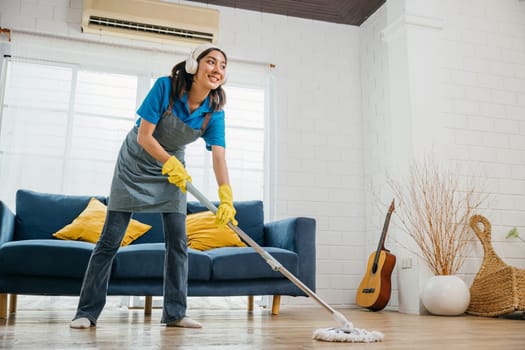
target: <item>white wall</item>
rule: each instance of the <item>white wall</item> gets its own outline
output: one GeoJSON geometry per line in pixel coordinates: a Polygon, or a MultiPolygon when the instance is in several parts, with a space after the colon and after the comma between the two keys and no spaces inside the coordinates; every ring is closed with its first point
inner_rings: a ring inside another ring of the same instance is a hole
{"type": "MultiPolygon", "coordinates": [[[[473,175],[485,178],[487,184],[485,190],[491,195],[480,212],[492,222],[492,237],[495,249],[506,262],[521,267],[525,266],[525,245],[518,241],[505,240],[505,234],[516,225],[524,237],[525,230],[525,2],[516,0],[450,1],[426,0],[388,0],[386,4],[361,27],[361,53],[362,70],[365,177],[367,192],[367,241],[369,249],[377,241],[388,202],[392,198],[385,183],[387,173],[404,174],[409,161],[432,148],[443,159],[453,166],[458,166],[465,172],[460,175],[473,175]],[[380,212],[377,207],[378,200],[383,205],[380,212]]],[[[389,307],[416,313],[423,312],[417,298],[427,275],[426,268],[410,253],[391,242],[390,247],[399,259],[393,278],[394,290],[389,307]],[[401,260],[412,259],[413,269],[400,269],[401,260]],[[408,293],[398,283],[407,282],[412,291],[408,293]]],[[[473,240],[473,250],[460,274],[469,285],[478,271],[483,253],[478,242],[473,240]]],[[[399,238],[399,232],[391,228],[393,238],[399,238]]]]}
{"type": "MultiPolygon", "coordinates": [[[[389,109],[389,73],[388,50],[386,43],[382,39],[382,32],[387,26],[387,6],[383,5],[361,26],[360,40],[362,107],[362,114],[364,166],[366,234],[365,251],[369,254],[376,250],[379,241],[388,207],[392,196],[388,189],[384,186],[386,179],[386,170],[391,168],[395,160],[391,155],[392,138],[391,134],[392,124],[389,109]]],[[[392,277],[392,292],[389,304],[390,308],[397,306],[397,287],[396,278],[392,277]]],[[[388,226],[386,248],[396,255],[391,242],[393,224],[388,226]]]]}
{"type": "Polygon", "coordinates": [[[493,228],[493,238],[495,249],[511,263],[525,268],[525,247],[521,244],[504,240],[509,229],[516,225],[525,237],[525,2],[517,0],[490,0],[457,2],[450,0],[443,3],[446,14],[442,42],[447,53],[443,55],[440,72],[445,101],[440,111],[450,147],[448,151],[451,160],[479,165],[486,174],[493,195],[487,208],[493,228]]]}
{"type": "MultiPolygon", "coordinates": [[[[355,297],[352,291],[363,268],[363,228],[364,222],[362,176],[362,155],[359,62],[359,28],[247,11],[221,8],[221,41],[230,54],[252,60],[271,62],[277,66],[274,72],[275,82],[275,123],[270,132],[275,147],[274,200],[276,218],[295,216],[311,216],[317,219],[317,285],[320,296],[336,304],[352,304],[355,297]]],[[[305,302],[297,298],[293,302],[305,302]]]]}

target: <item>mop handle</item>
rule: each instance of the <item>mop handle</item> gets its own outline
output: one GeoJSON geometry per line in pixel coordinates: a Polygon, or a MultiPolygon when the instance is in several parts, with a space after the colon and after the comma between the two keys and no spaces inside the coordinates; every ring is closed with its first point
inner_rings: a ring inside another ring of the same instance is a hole
{"type": "MultiPolygon", "coordinates": [[[[318,296],[310,289],[276,260],[273,256],[260,247],[256,242],[241,229],[230,222],[228,222],[228,226],[235,232],[250,246],[260,255],[264,258],[267,263],[271,266],[274,271],[278,271],[309,296],[318,302],[319,304],[332,313],[336,320],[345,326],[351,323],[343,317],[344,316],[335,310],[328,304],[318,296]]],[[[214,215],[217,211],[217,207],[206,198],[198,189],[193,186],[191,182],[187,181],[186,186],[187,191],[191,193],[199,202],[210,210],[214,215]]]]}

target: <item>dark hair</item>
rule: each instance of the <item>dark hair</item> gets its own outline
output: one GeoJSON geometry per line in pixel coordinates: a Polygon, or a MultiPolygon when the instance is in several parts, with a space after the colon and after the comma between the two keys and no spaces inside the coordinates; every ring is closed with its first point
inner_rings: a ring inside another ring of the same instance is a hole
{"type": "MultiPolygon", "coordinates": [[[[183,94],[191,89],[193,80],[193,74],[188,73],[185,68],[185,60],[178,63],[172,68],[171,77],[170,75],[172,88],[170,99],[171,102],[177,98],[181,98],[183,94]]],[[[212,111],[220,111],[226,103],[226,95],[221,83],[221,85],[217,88],[210,91],[210,106],[212,111]]],[[[212,47],[202,52],[197,59],[198,62],[210,52],[214,50],[221,52],[227,61],[227,56],[222,50],[212,47]]]]}

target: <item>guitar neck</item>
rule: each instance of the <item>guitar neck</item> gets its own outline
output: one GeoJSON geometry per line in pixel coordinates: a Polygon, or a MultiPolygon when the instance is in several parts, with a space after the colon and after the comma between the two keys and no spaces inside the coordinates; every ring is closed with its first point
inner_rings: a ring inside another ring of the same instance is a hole
{"type": "Polygon", "coordinates": [[[380,252],[385,249],[384,246],[385,241],[391,216],[395,208],[394,201],[394,199],[393,199],[390,206],[386,216],[381,235],[376,252],[373,265],[376,270],[377,266],[379,260],[380,252]]]}

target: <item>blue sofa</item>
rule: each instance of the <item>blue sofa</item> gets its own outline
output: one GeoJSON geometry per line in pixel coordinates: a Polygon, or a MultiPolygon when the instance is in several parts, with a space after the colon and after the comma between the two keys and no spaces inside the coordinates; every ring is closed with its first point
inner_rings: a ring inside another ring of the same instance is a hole
{"type": "MultiPolygon", "coordinates": [[[[94,244],[86,242],[55,239],[52,234],[68,224],[84,210],[91,196],[66,195],[41,193],[28,190],[18,190],[16,196],[16,215],[4,203],[0,202],[0,318],[7,318],[9,314],[16,311],[16,294],[78,296],[83,277],[94,244]],[[8,295],[11,302],[8,309],[8,295]]],[[[279,313],[280,295],[305,296],[303,292],[278,272],[274,271],[251,247],[226,247],[203,251],[189,249],[189,296],[247,296],[252,304],[254,295],[274,295],[272,313],[279,313]]],[[[237,201],[235,205],[239,227],[280,262],[292,273],[315,292],[315,219],[299,217],[264,223],[262,201],[237,201]]],[[[134,219],[152,226],[150,230],[131,244],[120,248],[113,263],[108,295],[146,296],[145,313],[151,313],[151,296],[162,296],[163,280],[164,245],[160,213],[142,213],[134,215],[134,219]]],[[[196,202],[188,202],[188,214],[202,211],[207,209],[196,202]]],[[[103,203],[107,203],[107,197],[94,196],[103,203]]]]}

